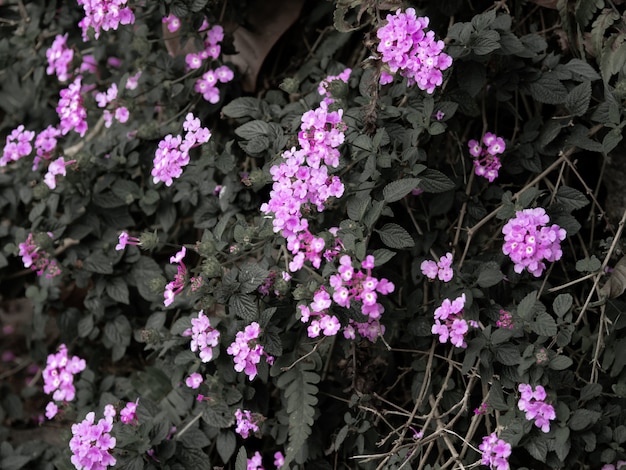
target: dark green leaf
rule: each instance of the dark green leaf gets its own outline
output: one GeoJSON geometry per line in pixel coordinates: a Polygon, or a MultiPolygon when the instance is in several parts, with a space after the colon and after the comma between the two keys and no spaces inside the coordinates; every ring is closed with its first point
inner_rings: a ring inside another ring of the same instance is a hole
{"type": "Polygon", "coordinates": [[[588,409],[581,408],[574,411],[570,417],[568,424],[570,429],[574,431],[581,431],[586,428],[596,423],[601,417],[601,413],[597,411],[588,410],[588,409]]]}
{"type": "Polygon", "coordinates": [[[536,459],[544,463],[546,460],[548,449],[546,440],[541,438],[533,438],[527,442],[524,446],[531,456],[532,456],[536,459]]]}
{"type": "Polygon", "coordinates": [[[604,0],[577,0],[574,8],[576,21],[579,25],[581,29],[585,29],[586,27],[593,17],[596,11],[597,10],[604,7],[604,0]]]}
{"type": "Polygon", "coordinates": [[[229,306],[237,317],[241,318],[249,322],[256,321],[258,314],[258,308],[253,296],[246,294],[235,294],[230,297],[229,302],[229,306]]]}
{"type": "Polygon", "coordinates": [[[553,308],[554,312],[558,317],[562,317],[568,312],[571,307],[573,303],[573,297],[568,293],[564,294],[557,296],[553,302],[553,308]]]}
{"type": "Polygon", "coordinates": [[[517,312],[518,316],[525,320],[529,320],[532,318],[532,314],[534,310],[535,305],[537,301],[537,291],[533,291],[524,297],[517,307],[517,312]]]}
{"type": "Polygon", "coordinates": [[[581,116],[585,114],[589,106],[591,95],[591,81],[585,81],[575,87],[569,92],[565,101],[565,105],[573,116],[581,116]]]}
{"type": "Polygon", "coordinates": [[[530,92],[533,98],[542,103],[553,104],[560,104],[564,103],[567,97],[567,90],[563,84],[553,75],[544,74],[540,78],[529,85],[530,92]]]}
{"type": "Polygon", "coordinates": [[[237,118],[249,117],[253,119],[258,119],[262,117],[261,107],[259,99],[250,97],[241,97],[233,100],[223,107],[221,111],[226,117],[237,118]]]}
{"type": "Polygon", "coordinates": [[[121,303],[129,304],[129,292],[127,284],[125,280],[121,277],[115,277],[107,280],[106,289],[107,294],[114,300],[121,303]]]}
{"type": "Polygon", "coordinates": [[[566,65],[565,63],[565,68],[574,74],[579,76],[583,79],[589,80],[593,81],[601,78],[600,76],[592,66],[580,59],[575,58],[570,60],[566,65]]]}
{"type": "Polygon", "coordinates": [[[478,277],[477,282],[480,287],[485,288],[491,287],[499,283],[504,277],[502,273],[498,264],[494,262],[489,262],[481,267],[478,277]]]}
{"type": "Polygon", "coordinates": [[[626,256],[623,256],[617,263],[610,274],[610,276],[606,283],[600,288],[599,293],[603,298],[615,298],[620,296],[626,289],[626,256]]]}
{"type": "Polygon", "coordinates": [[[242,446],[239,450],[236,459],[235,466],[235,470],[246,470],[248,469],[247,462],[247,455],[246,450],[244,446],[242,446]]]}
{"type": "Polygon", "coordinates": [[[236,446],[236,437],[233,431],[229,430],[221,430],[217,437],[216,442],[216,447],[219,454],[223,462],[228,462],[234,453],[236,446]]]}
{"type": "Polygon", "coordinates": [[[470,42],[470,46],[473,53],[480,56],[482,55],[486,55],[500,48],[499,39],[500,41],[500,35],[497,31],[493,30],[485,30],[476,35],[473,36],[470,42]]]}
{"type": "Polygon", "coordinates": [[[520,361],[521,357],[519,351],[515,345],[508,343],[503,344],[499,345],[495,349],[495,357],[501,364],[511,366],[518,365],[520,361]]]}
{"type": "Polygon", "coordinates": [[[531,325],[531,330],[538,335],[543,336],[555,336],[557,333],[557,326],[555,321],[553,317],[546,312],[542,312],[537,315],[535,321],[531,325]]]}
{"type": "Polygon", "coordinates": [[[103,252],[99,251],[93,253],[83,261],[83,268],[88,271],[95,272],[93,273],[109,274],[113,273],[113,268],[112,259],[104,254],[103,252]]]}
{"type": "Polygon", "coordinates": [[[573,364],[573,360],[566,356],[561,355],[557,355],[552,358],[549,362],[550,369],[555,370],[564,370],[568,368],[573,364]]]}
{"type": "Polygon", "coordinates": [[[589,273],[598,271],[601,267],[601,263],[599,259],[594,255],[589,258],[585,258],[576,262],[576,270],[579,272],[589,272],[589,273]]]}
{"type": "Polygon", "coordinates": [[[211,426],[219,428],[228,428],[233,424],[234,420],[232,413],[225,402],[221,401],[210,401],[207,405],[202,414],[202,419],[211,426]]]}
{"type": "Polygon", "coordinates": [[[418,187],[428,193],[438,193],[447,191],[454,188],[455,184],[446,176],[438,170],[427,169],[418,175],[420,180],[418,187]]]}
{"type": "Polygon", "coordinates": [[[259,120],[255,120],[244,124],[235,129],[235,134],[242,138],[246,140],[250,140],[258,136],[268,136],[270,133],[270,126],[267,122],[259,120]]]}
{"type": "Polygon", "coordinates": [[[199,449],[207,446],[211,444],[211,442],[208,438],[200,429],[196,428],[192,428],[185,431],[178,439],[183,445],[187,448],[199,449]]]}
{"type": "Polygon", "coordinates": [[[374,251],[372,254],[375,260],[375,266],[377,267],[381,266],[393,258],[396,254],[395,252],[382,248],[374,251]]]}
{"type": "Polygon", "coordinates": [[[391,248],[400,249],[409,248],[414,246],[414,241],[410,234],[402,227],[394,223],[389,223],[380,228],[374,230],[380,235],[381,239],[385,245],[391,248]]]}
{"type": "Polygon", "coordinates": [[[602,394],[603,388],[601,384],[595,383],[589,383],[582,388],[580,394],[580,401],[584,402],[592,400],[598,397],[602,394]]]}
{"type": "Polygon", "coordinates": [[[384,198],[387,203],[398,201],[408,194],[413,190],[417,188],[420,182],[420,178],[407,178],[394,181],[388,184],[384,187],[383,192],[384,198]]]}

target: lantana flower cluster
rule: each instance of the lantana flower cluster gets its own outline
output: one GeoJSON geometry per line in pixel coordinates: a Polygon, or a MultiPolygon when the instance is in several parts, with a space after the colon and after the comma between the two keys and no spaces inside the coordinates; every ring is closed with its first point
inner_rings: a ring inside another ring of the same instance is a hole
{"type": "Polygon", "coordinates": [[[445,45],[443,41],[435,39],[434,31],[426,31],[429,21],[429,17],[417,17],[414,8],[408,8],[404,13],[399,8],[394,15],[388,14],[386,18],[387,23],[376,32],[380,41],[377,48],[385,67],[380,76],[380,84],[392,83],[394,73],[398,73],[407,78],[409,86],[415,85],[428,93],[433,93],[434,89],[443,83],[443,76],[442,71],[450,67],[453,59],[443,51],[445,45]]]}
{"type": "MultiPolygon", "coordinates": [[[[206,32],[206,37],[204,41],[204,48],[201,52],[188,53],[185,58],[188,69],[198,69],[202,67],[204,60],[211,59],[216,60],[220,57],[221,49],[220,44],[224,37],[223,27],[219,25],[215,25],[209,29],[209,24],[205,18],[199,30],[201,32],[206,32]]],[[[232,81],[234,77],[234,72],[227,66],[223,65],[214,69],[207,70],[196,82],[194,86],[194,90],[202,95],[205,100],[213,104],[218,103],[220,99],[220,89],[217,87],[218,83],[226,83],[232,81]]]]}
{"type": "Polygon", "coordinates": [[[250,432],[255,433],[259,431],[260,429],[257,423],[257,419],[253,415],[250,410],[237,409],[235,412],[236,423],[236,427],[235,432],[242,436],[243,439],[249,438],[250,432]]]}
{"type": "Polygon", "coordinates": [[[3,149],[3,153],[0,159],[0,167],[4,167],[11,162],[17,161],[24,157],[29,155],[32,151],[32,141],[35,136],[35,131],[30,131],[25,129],[24,125],[20,125],[15,129],[6,137],[5,145],[3,149]]]}
{"type": "Polygon", "coordinates": [[[35,144],[36,156],[34,157],[32,170],[35,171],[38,167],[41,160],[51,160],[52,158],[58,142],[57,138],[61,135],[61,131],[56,127],[50,125],[38,134],[35,139],[35,144]]]}
{"type": "Polygon", "coordinates": [[[527,420],[534,420],[534,424],[545,433],[550,432],[550,421],[556,418],[555,410],[553,406],[545,402],[547,395],[543,386],[537,385],[534,390],[530,384],[519,384],[518,389],[521,395],[517,405],[520,410],[525,412],[525,416],[527,420]]]}
{"type": "Polygon", "coordinates": [[[262,456],[259,451],[256,451],[252,458],[248,459],[247,458],[247,463],[246,470],[264,470],[264,468],[262,464],[262,456]]]}
{"type": "Polygon", "coordinates": [[[344,255],[339,258],[338,273],[330,276],[329,283],[333,290],[332,295],[328,292],[325,286],[321,286],[314,294],[313,301],[310,305],[299,305],[301,321],[306,323],[313,317],[307,330],[309,338],[315,338],[323,334],[327,336],[334,336],[342,326],[336,316],[329,313],[333,300],[339,307],[350,308],[351,302],[361,302],[361,314],[369,317],[367,322],[353,322],[344,329],[344,337],[354,339],[355,327],[361,335],[373,341],[382,331],[379,320],[385,308],[378,302],[378,294],[385,295],[392,293],[395,288],[393,283],[384,278],[380,279],[372,276],[375,259],[369,254],[361,264],[363,271],[354,269],[352,257],[344,255]]]}
{"type": "Polygon", "coordinates": [[[200,120],[191,113],[188,113],[182,127],[186,132],[184,139],[181,135],[174,136],[169,133],[164,139],[159,142],[153,162],[154,166],[151,173],[155,184],[161,181],[165,182],[166,186],[171,186],[174,179],[181,176],[183,169],[190,161],[189,153],[190,149],[200,145],[209,141],[211,134],[208,128],[201,127],[200,120]]]}
{"type": "MultiPolygon", "coordinates": [[[[61,344],[57,353],[48,355],[47,359],[47,363],[42,375],[44,382],[44,393],[52,395],[53,400],[58,401],[67,402],[71,401],[75,398],[74,375],[82,371],[86,368],[86,361],[76,356],[68,357],[66,344],[61,344]]],[[[46,409],[48,419],[52,419],[58,410],[54,402],[50,402],[46,409]]]]}
{"type": "Polygon", "coordinates": [[[77,470],[89,470],[94,469],[105,470],[107,467],[116,465],[116,460],[111,454],[111,450],[115,448],[116,442],[116,438],[111,436],[110,432],[112,431],[113,419],[116,413],[113,405],[106,405],[103,417],[95,424],[95,412],[89,412],[83,421],[79,423],[73,424],[71,429],[73,436],[69,442],[69,446],[73,454],[70,460],[77,470]]]}
{"type": "Polygon", "coordinates": [[[510,444],[503,440],[498,438],[495,432],[494,432],[489,435],[484,437],[481,444],[479,446],[479,450],[482,451],[482,455],[481,464],[488,466],[493,470],[509,470],[509,466],[508,459],[511,454],[512,449],[510,444]]]}
{"type": "MultiPolygon", "coordinates": [[[[18,245],[19,253],[25,268],[29,268],[37,273],[38,276],[45,275],[46,278],[52,278],[62,273],[55,259],[52,259],[49,253],[39,247],[35,241],[32,233],[29,233],[26,240],[18,245]]],[[[52,238],[51,234],[47,235],[52,238]]]]}
{"type": "Polygon", "coordinates": [[[45,72],[49,75],[56,74],[59,81],[67,81],[70,77],[70,68],[74,54],[72,49],[67,46],[68,32],[64,35],[57,35],[54,40],[50,48],[46,51],[46,55],[48,62],[48,66],[45,72]]]}
{"type": "Polygon", "coordinates": [[[562,255],[560,243],[566,236],[566,231],[555,224],[549,225],[550,219],[542,207],[516,211],[516,216],[508,221],[502,229],[504,236],[503,252],[515,263],[514,267],[515,273],[520,273],[525,269],[536,277],[540,277],[546,267],[544,260],[552,262],[559,260],[562,255]]]}
{"type": "Polygon", "coordinates": [[[191,336],[190,348],[192,352],[199,351],[199,356],[203,363],[207,363],[213,359],[213,349],[219,345],[220,333],[218,330],[211,326],[209,317],[204,314],[203,310],[200,310],[197,317],[191,319],[192,328],[184,331],[182,336],[191,336]]]}
{"type": "Polygon", "coordinates": [[[308,228],[308,222],[302,214],[312,206],[323,212],[326,201],[331,197],[342,197],[344,190],[344,186],[338,177],[328,175],[328,167],[336,168],[339,164],[339,152],[336,148],[343,142],[345,126],[341,119],[343,110],[329,111],[327,101],[323,101],[317,109],[306,112],[301,119],[301,132],[297,135],[301,149],[294,147],[282,153],[283,162],[270,168],[270,172],[274,181],[269,201],[261,205],[261,212],[274,215],[273,225],[274,232],[280,232],[286,239],[296,262],[291,266],[298,269],[302,267],[300,261],[307,259],[312,261],[319,260],[323,249],[323,241],[312,236],[308,228]],[[303,247],[303,254],[298,255],[303,247]],[[306,234],[303,239],[301,232],[306,234]]]}
{"type": "Polygon", "coordinates": [[[44,183],[52,190],[56,188],[56,176],[66,176],[66,166],[67,166],[76,162],[76,160],[65,161],[64,157],[60,157],[48,164],[48,168],[46,173],[44,176],[44,183]]]}
{"type": "Polygon", "coordinates": [[[120,421],[125,424],[134,424],[137,420],[136,411],[138,404],[138,399],[134,402],[128,402],[122,410],[120,410],[120,421]]]}
{"type": "Polygon", "coordinates": [[[430,260],[424,260],[421,264],[420,268],[423,274],[430,279],[436,279],[437,277],[444,282],[449,282],[453,277],[453,271],[451,265],[452,265],[453,257],[452,253],[447,253],[446,255],[442,256],[438,262],[430,260]]]}
{"type": "Polygon", "coordinates": [[[88,129],[87,118],[87,113],[83,103],[84,101],[81,93],[82,81],[82,76],[78,75],[75,79],[67,88],[60,91],[60,98],[56,110],[60,120],[60,130],[64,136],[74,129],[82,138],[88,129]]]}
{"type": "Polygon", "coordinates": [[[173,33],[179,30],[181,26],[181,22],[179,18],[174,15],[170,13],[167,17],[162,17],[162,22],[167,28],[170,33],[173,33]]]}
{"type": "Polygon", "coordinates": [[[266,353],[263,346],[257,342],[261,332],[260,325],[256,322],[254,322],[245,327],[244,331],[239,331],[236,335],[235,341],[226,349],[228,354],[234,356],[234,369],[238,372],[245,372],[249,379],[252,380],[257,376],[257,366],[260,362],[261,356],[265,356],[266,360],[269,364],[273,364],[274,358],[266,353]]]}
{"type": "Polygon", "coordinates": [[[88,33],[89,29],[93,27],[95,39],[99,39],[100,31],[117,30],[120,24],[124,25],[133,24],[135,20],[134,14],[130,7],[125,6],[128,0],[77,0],[77,3],[83,7],[85,16],[78,24],[82,30],[82,37],[85,42],[89,40],[88,33]]]}
{"type": "Polygon", "coordinates": [[[502,309],[500,309],[499,314],[499,318],[496,322],[496,326],[500,328],[512,330],[514,326],[513,318],[510,312],[508,312],[502,309]]]}
{"type": "Polygon", "coordinates": [[[626,467],[626,461],[624,460],[618,460],[615,465],[611,464],[606,464],[600,469],[603,470],[619,470],[624,467],[626,467]]]}
{"type": "Polygon", "coordinates": [[[433,334],[439,335],[439,340],[443,345],[449,341],[455,346],[461,348],[466,348],[467,344],[465,338],[470,326],[475,327],[479,325],[474,321],[469,321],[462,317],[466,300],[465,294],[463,294],[452,301],[446,298],[438,308],[434,312],[435,323],[431,330],[433,334]]]}
{"type": "Polygon", "coordinates": [[[502,165],[498,155],[503,153],[506,147],[504,139],[490,132],[486,132],[482,140],[482,144],[476,140],[472,139],[468,143],[470,154],[475,158],[473,161],[474,167],[474,171],[477,176],[481,176],[492,182],[498,177],[498,173],[502,165]]]}

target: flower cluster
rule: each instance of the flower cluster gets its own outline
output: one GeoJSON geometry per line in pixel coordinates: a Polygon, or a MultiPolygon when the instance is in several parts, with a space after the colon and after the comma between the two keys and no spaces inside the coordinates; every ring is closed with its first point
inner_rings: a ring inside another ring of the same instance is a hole
{"type": "Polygon", "coordinates": [[[421,263],[421,270],[424,275],[430,279],[434,279],[438,277],[442,282],[449,282],[453,277],[452,263],[453,257],[452,253],[447,253],[446,255],[442,256],[438,262],[430,260],[426,260],[421,263]]]}
{"type": "Polygon", "coordinates": [[[169,259],[171,264],[177,263],[177,274],[175,275],[174,280],[166,284],[164,294],[164,305],[167,307],[171,305],[175,299],[175,295],[180,293],[184,288],[187,275],[187,270],[185,265],[182,261],[186,253],[186,248],[182,246],[182,249],[169,259]]]}
{"type": "Polygon", "coordinates": [[[33,171],[37,170],[39,164],[41,160],[49,160],[53,158],[53,153],[57,146],[57,138],[61,135],[61,131],[56,127],[50,125],[36,136],[35,141],[35,145],[36,155],[33,162],[33,171]]]}
{"type": "Polygon", "coordinates": [[[253,322],[244,329],[244,331],[239,331],[236,335],[235,341],[226,349],[228,354],[234,356],[234,369],[238,372],[244,371],[251,381],[257,376],[257,366],[260,362],[261,356],[264,355],[269,365],[273,363],[274,358],[265,353],[263,346],[257,342],[261,332],[260,326],[257,322],[253,322]]]}
{"type": "Polygon", "coordinates": [[[255,433],[259,431],[259,427],[255,418],[249,410],[245,410],[237,409],[235,412],[236,423],[236,427],[235,432],[242,436],[244,439],[248,438],[251,432],[255,433]]]}
{"type": "Polygon", "coordinates": [[[543,208],[517,210],[515,218],[509,220],[502,230],[504,237],[503,253],[510,257],[515,264],[514,269],[516,273],[520,273],[525,269],[536,277],[540,276],[546,267],[544,260],[552,262],[560,259],[562,255],[560,243],[565,239],[566,231],[555,224],[548,226],[550,219],[543,208]]]}
{"type": "Polygon", "coordinates": [[[76,131],[82,138],[89,127],[86,120],[87,113],[83,103],[83,98],[81,94],[82,80],[82,76],[78,76],[67,88],[60,91],[60,99],[56,111],[60,119],[60,130],[64,136],[72,130],[76,131]]]}
{"type": "Polygon", "coordinates": [[[511,454],[511,445],[498,437],[495,432],[494,432],[489,435],[484,437],[479,447],[482,454],[481,464],[488,466],[493,470],[509,470],[509,466],[508,459],[511,454]]]}
{"type": "Polygon", "coordinates": [[[115,408],[111,405],[106,405],[103,417],[95,424],[95,412],[89,412],[83,421],[79,423],[73,424],[71,429],[73,436],[69,442],[69,446],[73,454],[70,460],[77,470],[88,469],[96,469],[105,470],[107,467],[116,465],[116,459],[112,456],[110,452],[116,446],[116,439],[110,435],[115,414],[115,408]]]}
{"type": "Polygon", "coordinates": [[[170,134],[160,141],[158,145],[153,162],[154,166],[151,173],[155,184],[161,181],[165,182],[166,186],[171,186],[174,178],[177,178],[181,176],[183,169],[190,161],[189,154],[190,149],[206,142],[210,139],[211,133],[208,128],[201,127],[200,119],[194,117],[192,113],[188,113],[182,127],[186,132],[184,139],[179,135],[175,137],[170,134]]]}
{"type": "Polygon", "coordinates": [[[514,324],[513,321],[512,314],[502,309],[500,309],[499,314],[499,318],[496,322],[496,326],[500,328],[507,329],[513,329],[514,324]]]}
{"type": "Polygon", "coordinates": [[[77,161],[73,160],[65,162],[64,157],[60,157],[55,160],[51,162],[48,167],[47,171],[44,177],[44,183],[52,190],[56,188],[56,176],[60,175],[65,176],[66,174],[66,166],[72,164],[77,161]]]}
{"type": "Polygon", "coordinates": [[[219,103],[220,97],[220,92],[217,86],[218,83],[226,83],[231,81],[235,77],[233,72],[228,66],[221,66],[214,70],[209,70],[203,74],[201,78],[197,80],[194,86],[194,90],[202,95],[205,100],[213,104],[219,103]]]}
{"type": "Polygon", "coordinates": [[[280,469],[284,464],[285,457],[284,456],[281,451],[278,451],[274,453],[274,464],[277,469],[280,469]]]}
{"type": "Polygon", "coordinates": [[[89,40],[88,33],[90,26],[94,31],[94,36],[97,40],[100,35],[100,31],[116,30],[120,24],[124,25],[133,24],[135,20],[133,11],[128,7],[126,7],[127,0],[77,0],[77,3],[83,7],[85,16],[78,24],[82,30],[82,37],[85,42],[89,40]]]}
{"type": "Polygon", "coordinates": [[[128,402],[125,406],[120,412],[120,421],[125,424],[133,424],[137,420],[136,411],[139,398],[134,402],[128,402]]]}
{"type": "Polygon", "coordinates": [[[95,99],[99,108],[107,108],[108,105],[112,103],[113,105],[112,109],[105,109],[103,113],[104,123],[105,121],[105,127],[109,128],[112,124],[114,118],[121,123],[127,122],[129,118],[129,110],[124,106],[120,105],[117,101],[118,93],[118,88],[114,82],[107,90],[106,92],[99,92],[95,94],[95,99]]]}
{"type": "MultiPolygon", "coordinates": [[[[45,274],[45,278],[51,278],[60,274],[61,272],[55,259],[50,259],[50,254],[39,248],[35,241],[32,233],[29,234],[26,240],[18,245],[19,250],[19,254],[22,258],[23,263],[25,268],[30,268],[37,273],[38,277],[45,274]]],[[[51,234],[48,235],[52,238],[51,234]]]]}
{"type": "Polygon", "coordinates": [[[51,47],[46,51],[46,55],[48,62],[48,66],[45,72],[49,75],[56,74],[59,81],[65,81],[69,79],[69,71],[73,58],[73,50],[67,47],[68,32],[64,35],[57,35],[51,47]]]}
{"type": "Polygon", "coordinates": [[[207,363],[213,359],[213,348],[218,346],[221,333],[210,325],[210,319],[200,309],[197,318],[191,318],[192,328],[184,331],[182,336],[191,336],[190,348],[192,352],[200,351],[199,356],[203,363],[207,363]]]}
{"type": "Polygon", "coordinates": [[[545,389],[541,385],[536,386],[534,391],[530,384],[519,384],[518,389],[521,395],[518,404],[518,408],[525,413],[526,420],[535,420],[535,426],[539,427],[545,433],[549,432],[550,428],[550,421],[556,418],[555,408],[552,405],[545,403],[546,395],[545,389]]]}
{"type": "Polygon", "coordinates": [[[22,158],[29,155],[32,150],[32,146],[31,142],[35,136],[35,132],[26,130],[24,126],[20,125],[7,136],[2,156],[0,158],[0,167],[4,167],[9,163],[13,161],[17,161],[22,158]]]}
{"type": "Polygon", "coordinates": [[[246,470],[264,470],[264,468],[262,464],[262,457],[261,455],[257,450],[251,459],[247,459],[247,465],[246,470]]]}
{"type": "Polygon", "coordinates": [[[192,373],[185,381],[185,383],[189,388],[196,389],[200,387],[200,386],[204,381],[204,380],[201,374],[197,373],[192,373]]]}
{"type": "Polygon", "coordinates": [[[279,164],[271,167],[270,172],[274,181],[269,202],[261,204],[261,212],[274,215],[273,226],[275,232],[281,232],[292,247],[292,254],[297,255],[302,245],[298,239],[298,234],[308,230],[308,222],[303,216],[303,212],[313,205],[319,211],[323,211],[325,202],[331,197],[341,197],[345,189],[339,178],[328,174],[328,166],[335,168],[339,165],[339,152],[336,148],[343,142],[345,125],[342,121],[342,110],[329,112],[327,103],[323,101],[317,109],[306,112],[301,119],[301,132],[297,135],[301,149],[291,148],[282,154],[283,161],[279,164]]]}
{"type": "Polygon", "coordinates": [[[344,326],[343,334],[346,339],[354,340],[357,332],[362,337],[367,339],[372,343],[376,342],[377,338],[385,334],[385,326],[377,319],[368,318],[368,322],[357,322],[351,319],[350,318],[349,323],[345,328],[344,326]]]}
{"type": "Polygon", "coordinates": [[[468,143],[470,153],[475,159],[473,160],[475,175],[485,177],[489,182],[493,182],[498,176],[498,172],[501,167],[501,162],[498,155],[503,153],[506,147],[504,139],[492,133],[488,132],[483,137],[482,142],[485,146],[484,148],[479,141],[471,139],[468,143]]]}
{"type": "MultiPolygon", "coordinates": [[[[52,395],[53,400],[58,401],[72,401],[75,396],[75,388],[73,383],[74,375],[84,370],[86,366],[85,360],[75,356],[68,358],[66,344],[61,344],[56,354],[50,354],[47,358],[47,364],[42,374],[44,382],[44,392],[52,395]]],[[[56,404],[47,409],[48,418],[51,419],[56,413],[56,404]]]]}
{"type": "Polygon", "coordinates": [[[466,300],[465,294],[463,294],[452,301],[446,298],[442,303],[442,305],[436,309],[434,313],[435,322],[431,330],[433,334],[438,334],[440,343],[447,343],[448,341],[455,346],[461,348],[466,348],[465,336],[468,331],[470,326],[477,327],[477,323],[473,321],[469,321],[463,318],[463,311],[466,300]]]}
{"type": "Polygon", "coordinates": [[[398,73],[407,78],[409,87],[416,84],[420,89],[432,94],[436,87],[441,85],[443,81],[442,71],[450,67],[452,63],[452,58],[443,52],[444,42],[435,40],[434,32],[425,30],[429,23],[429,17],[417,17],[414,8],[408,8],[405,13],[398,9],[394,15],[389,14],[386,18],[387,24],[377,30],[377,36],[380,40],[377,49],[386,68],[381,74],[380,84],[390,83],[393,79],[393,74],[398,73]]]}

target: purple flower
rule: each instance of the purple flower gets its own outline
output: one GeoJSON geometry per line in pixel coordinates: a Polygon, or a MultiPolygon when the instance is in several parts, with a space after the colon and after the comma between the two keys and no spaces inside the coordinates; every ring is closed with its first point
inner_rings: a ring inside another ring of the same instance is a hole
{"type": "MultiPolygon", "coordinates": [[[[200,351],[199,356],[203,363],[211,361],[213,357],[213,348],[217,347],[219,343],[220,335],[219,331],[211,326],[209,318],[201,310],[196,318],[191,319],[192,326],[191,330],[186,330],[183,334],[186,336],[191,336],[190,348],[192,352],[200,351]]],[[[192,374],[192,376],[198,375],[200,374],[192,374]]]]}
{"type": "Polygon", "coordinates": [[[110,452],[116,445],[116,439],[110,435],[112,428],[113,417],[109,414],[105,413],[105,417],[101,419],[95,425],[95,412],[89,412],[83,421],[79,423],[73,424],[71,428],[73,436],[69,442],[69,446],[73,454],[71,458],[71,462],[78,470],[85,469],[98,469],[105,470],[107,467],[116,465],[116,459],[112,456],[110,452]]]}
{"type": "Polygon", "coordinates": [[[481,142],[488,148],[483,148],[480,142],[471,139],[468,143],[470,153],[473,157],[477,157],[473,161],[475,174],[486,178],[491,183],[498,177],[498,173],[501,167],[500,159],[497,155],[503,153],[506,147],[504,139],[489,132],[486,132],[481,142]]]}
{"type": "Polygon", "coordinates": [[[450,341],[455,347],[466,348],[465,336],[469,330],[470,323],[462,317],[464,307],[466,298],[464,293],[461,296],[452,301],[446,298],[439,307],[435,310],[434,315],[435,322],[431,329],[431,333],[439,335],[439,342],[444,343],[450,341]]]}
{"type": "Polygon", "coordinates": [[[259,324],[254,322],[244,328],[244,331],[239,331],[236,335],[235,341],[226,349],[228,354],[234,356],[234,369],[238,372],[245,372],[249,379],[252,380],[257,376],[257,366],[260,362],[261,356],[265,356],[269,364],[274,359],[266,354],[262,345],[258,344],[257,340],[261,333],[259,324]]]}
{"type": "Polygon", "coordinates": [[[120,411],[120,419],[122,423],[126,424],[130,424],[137,420],[136,411],[138,403],[138,399],[134,402],[127,402],[126,406],[120,411]]]}
{"type": "Polygon", "coordinates": [[[31,142],[35,136],[35,132],[25,130],[24,126],[20,125],[9,134],[6,138],[6,143],[1,157],[0,158],[0,167],[6,166],[9,162],[16,161],[30,154],[32,150],[31,142]]]}
{"type": "Polygon", "coordinates": [[[377,48],[385,67],[381,72],[380,83],[384,84],[392,82],[392,74],[398,73],[407,78],[409,86],[416,85],[422,90],[433,93],[434,89],[443,83],[442,71],[450,67],[452,63],[452,58],[443,52],[444,42],[435,40],[434,32],[425,30],[429,23],[429,17],[417,17],[414,8],[408,8],[404,13],[399,8],[394,15],[389,14],[386,18],[387,23],[376,32],[380,41],[377,48]]]}
{"type": "Polygon", "coordinates": [[[261,455],[257,450],[251,459],[247,459],[247,470],[264,470],[264,468],[262,464],[262,457],[261,455]]]}
{"type": "Polygon", "coordinates": [[[482,454],[481,464],[488,466],[493,470],[509,470],[508,458],[511,454],[511,445],[507,443],[503,440],[498,438],[495,432],[494,432],[489,435],[484,437],[479,447],[482,454]]]}
{"type": "MultiPolygon", "coordinates": [[[[67,348],[65,344],[61,344],[57,353],[48,355],[47,364],[42,374],[44,382],[44,393],[52,395],[54,401],[72,401],[75,396],[75,388],[73,383],[74,375],[82,371],[86,368],[85,360],[81,359],[76,356],[69,358],[67,354],[67,348]]],[[[46,410],[47,414],[52,414],[53,407],[49,404],[46,410]]]]}
{"type": "Polygon", "coordinates": [[[175,33],[180,28],[181,24],[180,20],[177,17],[170,13],[168,16],[163,18],[162,20],[163,24],[165,24],[167,28],[170,33],[175,33]]]}
{"type": "Polygon", "coordinates": [[[88,129],[86,118],[87,118],[86,108],[83,105],[83,98],[81,94],[82,80],[82,76],[79,75],[67,88],[60,91],[60,99],[56,111],[60,119],[60,130],[64,136],[72,130],[76,131],[82,138],[88,129]]]}
{"type": "Polygon", "coordinates": [[[51,47],[46,51],[46,55],[48,62],[48,66],[45,72],[49,75],[56,74],[60,81],[66,81],[69,77],[69,67],[73,59],[73,50],[67,47],[68,32],[64,35],[57,35],[51,47]]]}
{"type": "Polygon", "coordinates": [[[529,384],[519,384],[518,389],[521,395],[517,405],[520,410],[525,412],[525,416],[527,420],[534,420],[534,424],[538,427],[545,433],[549,432],[550,428],[550,421],[556,418],[555,408],[552,405],[545,403],[546,393],[544,388],[540,385],[534,388],[529,384]]]}
{"type": "Polygon", "coordinates": [[[276,469],[280,469],[284,464],[284,459],[285,461],[284,455],[279,451],[278,451],[274,453],[274,464],[276,468],[276,469]]]}
{"type": "Polygon", "coordinates": [[[235,432],[242,436],[245,439],[249,438],[250,432],[255,433],[259,431],[258,420],[255,416],[252,415],[251,411],[247,410],[237,409],[235,412],[236,423],[236,427],[235,432]]]}
{"type": "Polygon", "coordinates": [[[95,39],[99,38],[101,30],[116,30],[120,24],[124,25],[133,24],[135,20],[133,12],[129,7],[124,7],[128,0],[77,0],[77,3],[83,7],[85,16],[78,24],[82,29],[82,37],[85,42],[89,40],[88,33],[90,27],[93,28],[95,39]]]}
{"type": "Polygon", "coordinates": [[[547,226],[550,220],[543,208],[518,210],[515,217],[509,220],[502,229],[504,236],[503,252],[515,263],[514,268],[515,272],[520,273],[525,269],[536,277],[540,276],[545,268],[544,260],[552,262],[560,259],[562,255],[560,244],[565,238],[566,231],[555,224],[547,226]]]}

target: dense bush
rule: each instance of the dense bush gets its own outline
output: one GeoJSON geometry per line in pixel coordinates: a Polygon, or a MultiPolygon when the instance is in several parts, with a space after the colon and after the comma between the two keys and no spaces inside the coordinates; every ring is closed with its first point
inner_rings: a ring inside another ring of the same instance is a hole
{"type": "Polygon", "coordinates": [[[618,468],[626,458],[624,321],[626,272],[621,238],[626,207],[613,205],[602,175],[620,172],[626,69],[623,1],[395,1],[339,0],[335,2],[175,0],[148,2],[119,0],[35,1],[0,2],[1,131],[6,140],[0,160],[2,361],[0,365],[0,468],[76,468],[372,468],[618,468]]]}

